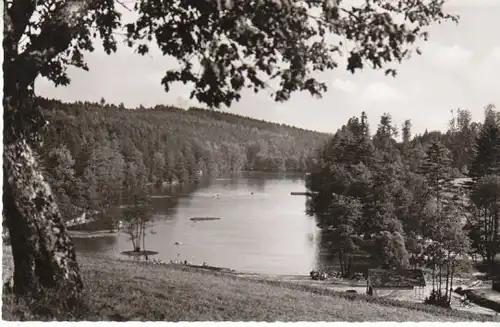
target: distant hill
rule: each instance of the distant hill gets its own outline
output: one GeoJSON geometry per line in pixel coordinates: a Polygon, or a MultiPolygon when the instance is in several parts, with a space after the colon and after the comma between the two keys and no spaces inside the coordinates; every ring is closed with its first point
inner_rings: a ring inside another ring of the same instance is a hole
{"type": "Polygon", "coordinates": [[[209,110],[191,107],[188,111],[188,113],[201,117],[205,117],[209,119],[214,119],[227,122],[233,124],[242,124],[249,127],[256,127],[260,129],[275,132],[283,132],[290,131],[319,133],[316,132],[284,124],[280,124],[256,119],[243,116],[237,114],[229,113],[224,112],[215,110],[209,110]]]}
{"type": "MultiPolygon", "coordinates": [[[[151,109],[140,109],[130,110],[112,105],[104,105],[86,102],[64,103],[56,100],[40,99],[39,102],[42,106],[49,122],[57,128],[58,132],[66,134],[65,142],[67,146],[81,145],[80,141],[89,142],[97,136],[110,140],[117,137],[120,143],[130,140],[138,150],[147,156],[158,152],[166,154],[183,150],[190,146],[193,151],[222,149],[231,150],[217,157],[221,172],[246,169],[276,171],[306,171],[312,153],[328,139],[329,134],[306,130],[282,124],[278,124],[213,110],[194,108],[185,110],[169,106],[157,106],[151,109]],[[73,135],[78,129],[79,135],[73,135]]],[[[50,131],[46,137],[50,138],[50,131]]],[[[76,154],[77,149],[71,153],[76,154]]]]}
{"type": "Polygon", "coordinates": [[[215,176],[235,171],[252,170],[275,172],[305,172],[314,164],[313,154],[330,136],[326,134],[217,111],[194,108],[188,110],[162,105],[151,108],[130,109],[102,103],[80,102],[68,103],[39,97],[38,102],[50,124],[44,138],[45,144],[39,152],[53,188],[67,194],[68,199],[75,197],[74,190],[83,189],[87,193],[93,186],[94,192],[105,187],[108,196],[124,185],[138,182],[146,184],[177,183],[196,179],[201,175],[215,176]]]}

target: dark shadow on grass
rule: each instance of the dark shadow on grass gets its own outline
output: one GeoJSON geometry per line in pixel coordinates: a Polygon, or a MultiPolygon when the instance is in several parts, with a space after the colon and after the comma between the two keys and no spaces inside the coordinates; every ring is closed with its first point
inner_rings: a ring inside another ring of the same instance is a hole
{"type": "Polygon", "coordinates": [[[147,256],[154,255],[158,254],[160,252],[155,251],[145,250],[141,251],[122,251],[121,254],[133,257],[143,256],[147,256]]]}

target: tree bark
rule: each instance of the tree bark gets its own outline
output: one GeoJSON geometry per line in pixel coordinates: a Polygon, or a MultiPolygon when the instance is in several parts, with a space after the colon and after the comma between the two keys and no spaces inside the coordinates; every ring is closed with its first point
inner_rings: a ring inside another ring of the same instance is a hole
{"type": "MultiPolygon", "coordinates": [[[[7,4],[4,0],[4,33],[3,46],[4,50],[3,73],[4,139],[3,172],[4,182],[3,186],[4,216],[10,236],[14,263],[14,293],[21,295],[38,295],[49,289],[64,290],[66,296],[72,297],[80,292],[83,286],[76,258],[74,247],[52,193],[39,168],[31,146],[32,142],[38,141],[40,129],[44,122],[42,115],[31,102],[34,96],[34,81],[40,74],[43,68],[60,54],[67,50],[81,25],[81,20],[67,17],[68,8],[75,3],[65,2],[48,18],[38,22],[41,29],[39,34],[29,36],[26,49],[19,53],[19,44],[36,10],[37,0],[17,0],[7,4]]],[[[81,13],[85,13],[85,8],[81,7],[81,13]]]]}
{"type": "Polygon", "coordinates": [[[52,194],[49,185],[45,182],[30,146],[22,139],[4,145],[4,196],[4,214],[10,235],[14,262],[14,293],[21,295],[37,295],[47,288],[64,289],[71,298],[78,294],[83,286],[76,259],[75,250],[52,194]]]}

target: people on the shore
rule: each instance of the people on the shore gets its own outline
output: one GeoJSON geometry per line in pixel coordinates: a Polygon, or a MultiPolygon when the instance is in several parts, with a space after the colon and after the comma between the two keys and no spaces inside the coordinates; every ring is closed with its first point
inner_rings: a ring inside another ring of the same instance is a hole
{"type": "Polygon", "coordinates": [[[163,265],[164,263],[163,261],[157,258],[154,258],[152,261],[153,264],[156,265],[163,265]]]}
{"type": "Polygon", "coordinates": [[[328,277],[327,273],[323,271],[316,271],[314,270],[310,272],[310,277],[314,280],[326,280],[328,277]]]}
{"type": "Polygon", "coordinates": [[[467,294],[464,293],[461,298],[461,305],[463,306],[467,306],[469,304],[468,301],[467,294]]]}

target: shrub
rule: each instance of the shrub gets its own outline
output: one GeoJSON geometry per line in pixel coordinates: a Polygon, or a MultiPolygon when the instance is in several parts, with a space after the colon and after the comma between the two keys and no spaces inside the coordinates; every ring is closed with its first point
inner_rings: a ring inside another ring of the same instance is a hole
{"type": "Polygon", "coordinates": [[[314,280],[326,280],[328,276],[325,272],[321,271],[314,271],[314,270],[310,272],[310,277],[314,280]]]}
{"type": "Polygon", "coordinates": [[[427,304],[433,305],[445,308],[450,308],[450,300],[447,295],[443,295],[443,294],[435,290],[432,290],[431,295],[424,300],[424,303],[427,304]]]}

